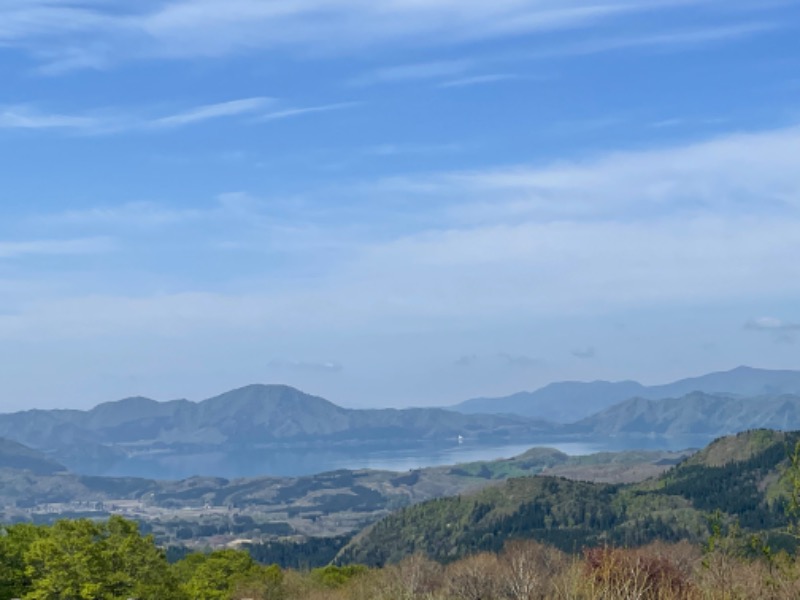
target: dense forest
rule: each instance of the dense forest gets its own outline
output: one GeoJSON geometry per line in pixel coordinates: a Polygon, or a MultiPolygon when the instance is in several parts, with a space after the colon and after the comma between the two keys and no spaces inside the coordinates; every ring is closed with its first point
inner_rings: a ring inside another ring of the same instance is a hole
{"type": "Polygon", "coordinates": [[[603,545],[634,547],[655,541],[703,543],[708,535],[708,516],[718,511],[724,523],[737,523],[745,532],[766,536],[771,547],[792,550],[797,541],[785,532],[798,515],[792,509],[792,490],[797,488],[790,475],[799,469],[788,469],[793,448],[797,447],[800,434],[758,430],[720,439],[657,478],[633,485],[608,485],[541,476],[512,479],[470,494],[438,499],[403,508],[366,529],[340,552],[336,564],[361,563],[377,567],[396,562],[416,552],[442,562],[457,560],[477,551],[497,552],[511,539],[532,538],[571,553],[603,545]]]}
{"type": "Polygon", "coordinates": [[[113,516],[108,521],[62,520],[51,526],[18,524],[3,529],[0,538],[0,600],[229,600],[522,600],[545,599],[582,600],[598,599],[689,600],[771,599],[780,600],[800,597],[800,561],[787,552],[773,552],[759,537],[744,536],[741,529],[711,519],[705,544],[655,542],[635,549],[603,545],[571,554],[539,541],[518,539],[506,542],[497,552],[477,552],[444,564],[417,553],[379,569],[361,565],[329,566],[312,569],[282,569],[275,565],[260,565],[246,551],[231,549],[189,554],[171,564],[149,536],[140,535],[135,523],[113,516]]]}

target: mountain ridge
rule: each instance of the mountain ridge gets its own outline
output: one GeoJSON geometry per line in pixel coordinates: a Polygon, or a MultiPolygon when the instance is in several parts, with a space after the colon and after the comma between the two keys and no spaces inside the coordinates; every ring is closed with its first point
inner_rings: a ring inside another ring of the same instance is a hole
{"type": "Polygon", "coordinates": [[[762,428],[781,430],[795,429],[800,426],[800,395],[788,394],[774,396],[746,397],[698,392],[693,392],[684,396],[657,400],[636,397],[622,402],[567,426],[567,431],[588,435],[611,435],[644,433],[661,436],[682,435],[687,434],[717,436],[736,433],[747,429],[762,428]]]}
{"type": "Polygon", "coordinates": [[[637,397],[654,400],[683,396],[698,391],[713,394],[730,394],[742,396],[762,396],[789,393],[800,394],[800,371],[790,370],[761,369],[742,365],[726,371],[720,371],[677,380],[666,384],[647,386],[635,381],[627,380],[614,382],[599,380],[590,382],[572,381],[554,382],[529,392],[521,392],[497,398],[474,398],[448,407],[469,414],[514,414],[531,418],[539,418],[561,423],[574,422],[622,401],[637,397]]]}

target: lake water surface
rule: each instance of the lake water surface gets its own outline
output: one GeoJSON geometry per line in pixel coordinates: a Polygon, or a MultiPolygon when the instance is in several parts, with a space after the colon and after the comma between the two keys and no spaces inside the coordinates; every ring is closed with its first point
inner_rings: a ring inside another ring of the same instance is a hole
{"type": "Polygon", "coordinates": [[[709,440],[692,438],[606,438],[602,440],[543,440],[525,444],[429,446],[384,450],[356,447],[302,448],[254,449],[246,452],[230,453],[214,452],[201,454],[140,456],[117,464],[101,474],[117,476],[135,476],[163,479],[180,479],[198,475],[232,478],[266,476],[301,476],[342,469],[363,469],[388,470],[401,472],[419,468],[515,457],[534,447],[552,447],[570,455],[585,455],[599,452],[644,449],[678,450],[705,445],[709,440]]]}

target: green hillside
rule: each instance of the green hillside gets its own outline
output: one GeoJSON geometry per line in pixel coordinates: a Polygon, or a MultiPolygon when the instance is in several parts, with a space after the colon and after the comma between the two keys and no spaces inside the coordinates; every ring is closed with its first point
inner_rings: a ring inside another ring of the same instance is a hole
{"type": "Polygon", "coordinates": [[[787,505],[789,485],[785,476],[789,453],[800,438],[800,432],[788,433],[759,430],[719,439],[696,455],[685,460],[658,478],[631,485],[611,485],[567,480],[556,477],[528,477],[513,479],[472,494],[434,500],[403,509],[367,529],[339,553],[338,561],[342,563],[358,562],[373,565],[395,562],[419,551],[434,559],[448,561],[482,550],[497,551],[510,538],[532,538],[552,544],[567,551],[605,544],[636,546],[656,539],[667,540],[687,539],[699,541],[707,537],[709,515],[719,509],[724,523],[739,522],[744,531],[762,531],[784,544],[786,539],[778,539],[788,524],[787,505]]]}

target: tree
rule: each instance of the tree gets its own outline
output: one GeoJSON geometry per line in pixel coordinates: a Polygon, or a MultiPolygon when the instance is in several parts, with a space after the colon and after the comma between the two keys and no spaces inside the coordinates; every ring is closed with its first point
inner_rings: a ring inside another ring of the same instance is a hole
{"type": "Polygon", "coordinates": [[[470,556],[448,566],[445,575],[446,587],[451,597],[457,600],[494,600],[499,597],[502,576],[500,572],[500,568],[496,554],[483,553],[470,556]]]}
{"type": "Polygon", "coordinates": [[[25,554],[26,574],[32,582],[29,590],[24,596],[25,600],[126,600],[131,597],[140,600],[182,600],[183,596],[180,592],[163,554],[155,545],[151,536],[141,537],[137,524],[116,516],[103,524],[87,520],[63,520],[46,529],[45,534],[32,542],[25,554]]]}
{"type": "Polygon", "coordinates": [[[562,552],[551,546],[547,546],[532,540],[514,540],[506,543],[500,558],[505,590],[505,596],[511,600],[531,600],[550,596],[551,583],[555,574],[563,570],[567,560],[562,552]]]}
{"type": "Polygon", "coordinates": [[[236,579],[233,586],[233,591],[230,597],[234,600],[244,599],[259,600],[282,600],[285,596],[283,581],[283,574],[281,570],[278,566],[273,564],[269,566],[259,567],[251,571],[250,574],[236,579]]]}
{"type": "Polygon", "coordinates": [[[177,572],[184,574],[183,590],[193,600],[228,600],[236,587],[241,582],[259,576],[259,567],[247,553],[239,550],[226,549],[212,552],[206,555],[191,555],[176,565],[177,572]],[[181,565],[185,560],[187,564],[181,565]]]}
{"type": "Polygon", "coordinates": [[[44,528],[25,523],[11,526],[5,529],[0,529],[0,600],[9,600],[22,597],[29,591],[32,583],[30,578],[26,573],[25,555],[32,543],[45,534],[44,528]]]}

